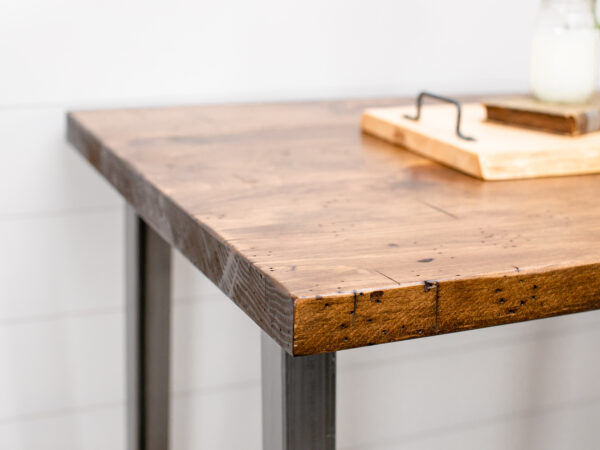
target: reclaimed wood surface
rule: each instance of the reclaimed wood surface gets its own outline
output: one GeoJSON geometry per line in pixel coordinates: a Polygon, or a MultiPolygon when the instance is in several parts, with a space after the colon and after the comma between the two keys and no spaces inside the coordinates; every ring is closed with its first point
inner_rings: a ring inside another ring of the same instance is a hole
{"type": "Polygon", "coordinates": [[[600,95],[596,95],[587,104],[573,105],[541,102],[530,96],[500,97],[484,101],[484,106],[486,107],[488,120],[496,121],[500,123],[525,127],[555,133],[571,135],[577,135],[589,133],[600,130],[600,95]]]}
{"type": "Polygon", "coordinates": [[[319,353],[600,308],[600,175],[494,182],[483,182],[360,132],[361,113],[365,108],[397,105],[400,99],[298,103],[233,105],[74,112],[68,116],[68,137],[93,166],[110,181],[145,220],[219,286],[250,317],[289,352],[296,355],[319,353]]]}
{"type": "Polygon", "coordinates": [[[366,109],[362,119],[362,127],[366,132],[392,143],[404,146],[418,153],[473,176],[486,180],[500,180],[593,173],[600,173],[600,133],[592,133],[576,137],[553,134],[519,127],[511,127],[486,120],[486,110],[481,103],[468,103],[463,105],[462,132],[466,135],[474,137],[476,141],[466,141],[455,134],[456,106],[443,104],[424,105],[420,121],[409,120],[403,116],[415,114],[415,106],[366,109]]]}

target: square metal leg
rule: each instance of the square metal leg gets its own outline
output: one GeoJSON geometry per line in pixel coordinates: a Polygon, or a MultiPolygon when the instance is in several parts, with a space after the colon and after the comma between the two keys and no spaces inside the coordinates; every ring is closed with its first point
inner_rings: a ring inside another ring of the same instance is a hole
{"type": "Polygon", "coordinates": [[[136,214],[134,210],[128,206],[126,211],[127,243],[127,285],[126,326],[128,437],[128,450],[166,450],[168,446],[169,415],[170,319],[170,291],[171,263],[170,246],[136,214]]]}
{"type": "Polygon", "coordinates": [[[262,391],[263,413],[263,450],[335,450],[335,423],[336,355],[332,353],[311,356],[293,357],[287,353],[267,335],[262,333],[262,391]]]}

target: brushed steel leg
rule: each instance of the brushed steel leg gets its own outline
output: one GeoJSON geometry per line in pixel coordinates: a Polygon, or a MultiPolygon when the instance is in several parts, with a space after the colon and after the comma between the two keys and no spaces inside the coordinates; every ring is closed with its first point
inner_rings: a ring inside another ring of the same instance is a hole
{"type": "Polygon", "coordinates": [[[335,353],[298,357],[292,357],[287,353],[267,335],[262,333],[262,391],[263,413],[263,450],[335,450],[335,423],[336,357],[335,353]]]}
{"type": "Polygon", "coordinates": [[[128,450],[167,450],[169,441],[169,399],[170,335],[170,291],[171,263],[170,246],[136,214],[131,207],[127,205],[126,216],[126,245],[127,271],[126,324],[128,443],[128,450]]]}

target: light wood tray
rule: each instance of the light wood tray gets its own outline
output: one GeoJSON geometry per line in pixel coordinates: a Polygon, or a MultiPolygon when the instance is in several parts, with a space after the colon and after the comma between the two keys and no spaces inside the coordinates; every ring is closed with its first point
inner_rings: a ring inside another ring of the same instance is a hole
{"type": "Polygon", "coordinates": [[[477,139],[473,142],[460,139],[455,133],[456,108],[452,105],[425,105],[419,122],[404,118],[415,113],[415,106],[366,109],[362,117],[362,129],[367,133],[401,146],[470,175],[486,180],[498,180],[593,173],[600,172],[600,132],[575,137],[555,135],[542,132],[506,126],[486,121],[486,110],[480,103],[463,104],[462,132],[477,139]]]}

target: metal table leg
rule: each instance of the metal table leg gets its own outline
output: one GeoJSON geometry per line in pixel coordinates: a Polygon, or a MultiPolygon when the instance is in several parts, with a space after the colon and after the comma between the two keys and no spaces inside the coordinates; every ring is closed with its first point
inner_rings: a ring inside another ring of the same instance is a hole
{"type": "Polygon", "coordinates": [[[164,450],[168,449],[169,407],[170,287],[170,273],[171,269],[170,246],[136,214],[131,207],[127,206],[126,214],[127,240],[127,374],[128,450],[164,450]]]}
{"type": "Polygon", "coordinates": [[[336,355],[332,353],[311,356],[293,357],[288,354],[268,336],[262,333],[262,391],[263,413],[263,450],[335,450],[335,409],[336,355]]]}

